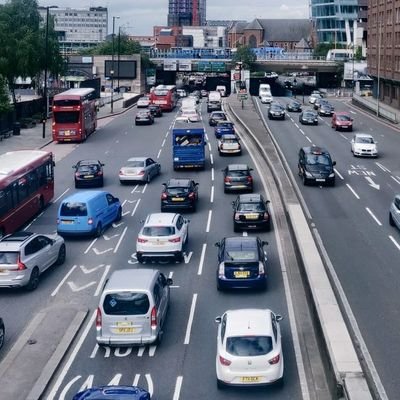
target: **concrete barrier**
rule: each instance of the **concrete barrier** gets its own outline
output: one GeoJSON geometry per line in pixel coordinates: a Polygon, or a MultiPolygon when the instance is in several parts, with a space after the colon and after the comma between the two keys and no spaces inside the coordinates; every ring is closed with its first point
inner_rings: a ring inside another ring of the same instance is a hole
{"type": "MultiPolygon", "coordinates": [[[[351,102],[355,105],[373,112],[376,114],[378,111],[377,101],[367,97],[356,95],[354,95],[351,102]]],[[[389,121],[397,124],[400,121],[396,112],[392,111],[381,102],[379,106],[379,116],[388,120],[389,121]]]]}

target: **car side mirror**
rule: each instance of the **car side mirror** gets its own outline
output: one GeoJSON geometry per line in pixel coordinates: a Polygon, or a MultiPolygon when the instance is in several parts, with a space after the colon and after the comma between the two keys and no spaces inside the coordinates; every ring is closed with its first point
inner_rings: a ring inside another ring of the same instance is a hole
{"type": "Polygon", "coordinates": [[[101,166],[105,166],[105,164],[103,163],[101,163],[101,166]]]}
{"type": "Polygon", "coordinates": [[[332,165],[335,166],[336,165],[336,161],[333,161],[332,165]]]}
{"type": "Polygon", "coordinates": [[[163,186],[167,186],[167,184],[166,183],[162,183],[163,186]]]}
{"type": "Polygon", "coordinates": [[[146,220],[140,220],[139,222],[143,224],[145,221],[146,220]]]}
{"type": "Polygon", "coordinates": [[[220,242],[216,242],[214,245],[217,247],[220,247],[221,246],[220,242]]]}
{"type": "Polygon", "coordinates": [[[204,141],[204,146],[206,146],[207,145],[207,141],[204,141]]]}
{"type": "Polygon", "coordinates": [[[351,143],[354,143],[355,142],[353,138],[351,141],[351,143]]]}
{"type": "Polygon", "coordinates": [[[283,317],[281,315],[277,314],[276,316],[275,314],[275,319],[277,322],[281,322],[283,319],[283,317]]]}
{"type": "Polygon", "coordinates": [[[217,323],[221,323],[222,322],[222,318],[219,316],[215,318],[215,322],[217,323]]]}
{"type": "Polygon", "coordinates": [[[196,182],[195,185],[198,186],[200,184],[196,182]]]}
{"type": "Polygon", "coordinates": [[[266,200],[265,203],[265,204],[269,204],[270,202],[270,200],[266,200]]]}
{"type": "Polygon", "coordinates": [[[235,201],[233,201],[231,203],[233,207],[235,205],[235,201]]]}
{"type": "Polygon", "coordinates": [[[190,220],[189,219],[185,219],[186,224],[187,223],[190,223],[190,220]]]}
{"type": "Polygon", "coordinates": [[[171,286],[173,284],[173,280],[171,278],[167,278],[166,280],[166,284],[167,286],[171,286]]]}
{"type": "Polygon", "coordinates": [[[250,168],[249,171],[253,171],[253,168],[250,168]]]}
{"type": "Polygon", "coordinates": [[[115,197],[114,200],[115,203],[120,201],[119,198],[115,197]]]}

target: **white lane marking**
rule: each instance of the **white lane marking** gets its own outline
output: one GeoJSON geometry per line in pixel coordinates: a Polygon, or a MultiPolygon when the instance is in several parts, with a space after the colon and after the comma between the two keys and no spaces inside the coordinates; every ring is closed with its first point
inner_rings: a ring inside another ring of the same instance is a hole
{"type": "Polygon", "coordinates": [[[96,310],[95,310],[89,320],[82,335],[73,350],[69,358],[57,379],[47,399],[48,400],[54,400],[56,393],[60,387],[65,378],[79,351],[83,344],[83,343],[92,327],[96,317],[96,310]]]}
{"type": "Polygon", "coordinates": [[[168,278],[172,279],[174,272],[172,271],[170,271],[168,275],[168,278]]]}
{"type": "Polygon", "coordinates": [[[376,165],[381,169],[386,172],[392,173],[391,172],[391,171],[382,164],[378,162],[375,162],[376,165]]]}
{"type": "Polygon", "coordinates": [[[137,386],[140,378],[140,374],[135,374],[134,380],[133,382],[133,386],[137,386]]]}
{"type": "Polygon", "coordinates": [[[132,216],[134,216],[135,213],[139,204],[141,199],[138,199],[137,203],[136,203],[135,207],[132,212],[131,215],[132,216]]]}
{"type": "Polygon", "coordinates": [[[111,265],[106,265],[105,269],[104,270],[103,274],[101,278],[94,294],[94,297],[96,297],[99,295],[102,288],[105,280],[111,267],[111,265]]]}
{"type": "Polygon", "coordinates": [[[294,123],[295,127],[299,129],[300,129],[299,125],[296,123],[294,123]]]}
{"type": "Polygon", "coordinates": [[[346,141],[350,141],[350,139],[346,137],[343,133],[340,133],[340,136],[346,140],[346,141]]]}
{"type": "Polygon", "coordinates": [[[144,186],[144,188],[142,190],[142,194],[146,192],[145,191],[148,185],[148,184],[147,182],[144,186]]]}
{"type": "Polygon", "coordinates": [[[167,138],[169,134],[169,130],[168,130],[165,137],[167,138]]]}
{"type": "Polygon", "coordinates": [[[210,162],[212,166],[214,162],[213,159],[213,154],[210,154],[210,162]]]}
{"type": "Polygon", "coordinates": [[[161,146],[162,147],[164,147],[166,140],[167,139],[163,139],[161,146]]]}
{"type": "Polygon", "coordinates": [[[380,185],[375,183],[372,179],[371,177],[365,177],[365,178],[367,181],[369,185],[370,186],[378,190],[380,190],[380,185]]]}
{"type": "Polygon", "coordinates": [[[118,250],[121,243],[126,233],[127,229],[127,227],[125,227],[120,238],[119,239],[115,248],[114,249],[113,253],[115,254],[118,250]]]}
{"type": "Polygon", "coordinates": [[[132,195],[134,192],[135,192],[139,185],[137,183],[136,187],[135,185],[131,192],[132,195]]]}
{"type": "Polygon", "coordinates": [[[206,132],[205,136],[206,140],[209,140],[208,135],[206,132]]]}
{"type": "Polygon", "coordinates": [[[389,238],[397,248],[399,251],[400,249],[400,244],[395,240],[393,236],[389,235],[389,238]]]}
{"type": "Polygon", "coordinates": [[[184,342],[184,344],[189,344],[190,340],[190,336],[192,324],[193,322],[195,309],[196,305],[197,297],[197,293],[194,293],[193,296],[190,311],[187,327],[184,342]]]}
{"type": "Polygon", "coordinates": [[[96,281],[93,281],[86,284],[82,286],[77,286],[74,282],[70,281],[68,281],[67,284],[72,291],[74,292],[78,292],[88,288],[88,287],[92,286],[96,284],[96,281]]]}
{"type": "Polygon", "coordinates": [[[211,187],[210,202],[213,203],[214,199],[214,186],[211,187]]]}
{"type": "Polygon", "coordinates": [[[242,234],[242,236],[247,237],[248,236],[248,232],[247,231],[243,231],[242,234]]]}
{"type": "Polygon", "coordinates": [[[199,263],[198,272],[197,274],[200,275],[202,274],[203,265],[204,265],[205,254],[207,246],[207,244],[205,243],[203,243],[202,248],[201,255],[199,263]]]}
{"type": "Polygon", "coordinates": [[[157,160],[160,156],[161,152],[162,149],[160,149],[157,155],[157,160]]]}
{"type": "Polygon", "coordinates": [[[211,153],[212,149],[211,148],[211,144],[208,140],[207,145],[208,143],[208,148],[211,153]]]}
{"type": "Polygon", "coordinates": [[[212,166],[211,171],[211,180],[214,181],[214,169],[212,166]]]}
{"type": "Polygon", "coordinates": [[[354,190],[349,184],[346,184],[346,185],[353,194],[357,199],[361,199],[360,198],[356,192],[354,190]]]}
{"type": "Polygon", "coordinates": [[[378,219],[368,207],[366,207],[366,210],[371,216],[379,226],[382,226],[382,224],[378,219]]]}
{"type": "Polygon", "coordinates": [[[305,135],[304,131],[301,129],[299,129],[300,132],[304,135],[305,135]]]}
{"type": "Polygon", "coordinates": [[[354,114],[358,114],[354,111],[352,110],[348,110],[350,111],[350,113],[354,114]]]}
{"type": "Polygon", "coordinates": [[[179,400],[180,393],[182,385],[183,378],[182,376],[178,376],[176,380],[175,388],[173,398],[173,400],[179,400]]]}
{"type": "Polygon", "coordinates": [[[209,210],[208,218],[207,223],[206,230],[207,234],[210,230],[210,227],[212,214],[212,210],[209,210]]]}
{"type": "Polygon", "coordinates": [[[65,397],[69,390],[73,385],[73,384],[81,378],[81,375],[77,375],[79,376],[74,377],[64,388],[62,392],[60,393],[59,400],[65,400],[65,397]]]}
{"type": "Polygon", "coordinates": [[[66,190],[53,201],[55,203],[56,202],[66,194],[70,189],[71,188],[67,188],[66,190]]]}
{"type": "Polygon", "coordinates": [[[334,170],[337,175],[338,175],[340,179],[344,180],[344,177],[340,174],[336,168],[334,170]]]}
{"type": "Polygon", "coordinates": [[[51,294],[52,297],[54,297],[57,293],[66,280],[67,280],[74,270],[76,269],[77,265],[74,265],[68,272],[60,282],[58,285],[51,294]]]}
{"type": "Polygon", "coordinates": [[[312,140],[307,136],[305,136],[306,139],[311,143],[312,143],[312,140]]]}
{"type": "Polygon", "coordinates": [[[400,180],[396,179],[397,178],[391,175],[390,177],[397,183],[400,184],[400,180]]]}
{"type": "Polygon", "coordinates": [[[145,374],[146,382],[147,380],[148,391],[150,395],[150,397],[152,397],[154,390],[153,381],[152,383],[151,375],[149,374],[145,374]]]}
{"type": "Polygon", "coordinates": [[[89,245],[85,251],[84,250],[84,254],[87,254],[95,243],[96,243],[97,239],[96,237],[89,245]]]}
{"type": "Polygon", "coordinates": [[[122,207],[126,204],[127,200],[126,198],[122,203],[121,206],[122,207]]]}

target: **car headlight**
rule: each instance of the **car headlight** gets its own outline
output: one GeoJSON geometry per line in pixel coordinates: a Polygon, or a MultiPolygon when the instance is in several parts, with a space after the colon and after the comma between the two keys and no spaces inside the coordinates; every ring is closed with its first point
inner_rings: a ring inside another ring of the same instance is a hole
{"type": "Polygon", "coordinates": [[[310,172],[306,171],[305,172],[306,177],[312,178],[311,177],[313,176],[310,172]]]}
{"type": "Polygon", "coordinates": [[[335,173],[331,173],[330,175],[329,173],[329,178],[333,178],[335,175],[335,173]]]}

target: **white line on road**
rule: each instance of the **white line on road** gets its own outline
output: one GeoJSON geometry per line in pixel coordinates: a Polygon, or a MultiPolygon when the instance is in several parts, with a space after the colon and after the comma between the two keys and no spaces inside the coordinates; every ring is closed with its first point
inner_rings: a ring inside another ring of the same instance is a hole
{"type": "Polygon", "coordinates": [[[346,141],[350,141],[350,139],[346,137],[343,133],[340,133],[340,136],[346,140],[346,141]]]}
{"type": "Polygon", "coordinates": [[[305,135],[304,131],[301,129],[299,129],[300,132],[304,135],[305,135]]]}
{"type": "Polygon", "coordinates": [[[132,216],[134,216],[135,213],[139,204],[141,199],[138,199],[137,203],[136,203],[135,207],[132,212],[131,215],[132,216]]]}
{"type": "Polygon", "coordinates": [[[47,396],[47,400],[53,400],[57,392],[65,378],[79,351],[90,330],[92,327],[96,317],[96,309],[92,315],[87,324],[83,333],[79,339],[71,354],[69,358],[57,379],[48,397],[47,396]]]}
{"type": "Polygon", "coordinates": [[[211,153],[212,149],[211,148],[211,144],[208,140],[207,145],[208,143],[208,148],[211,153]]]}
{"type": "Polygon", "coordinates": [[[366,210],[371,216],[379,226],[382,226],[382,224],[378,219],[368,207],[366,207],[366,210]]]}
{"type": "Polygon", "coordinates": [[[197,274],[200,275],[202,274],[203,265],[204,265],[205,254],[207,246],[207,245],[205,242],[202,246],[202,248],[201,255],[199,263],[198,272],[197,274]]]}
{"type": "Polygon", "coordinates": [[[294,123],[295,127],[299,129],[300,129],[299,125],[296,123],[294,123]]]}
{"type": "Polygon", "coordinates": [[[374,163],[381,169],[386,172],[392,173],[391,172],[391,171],[382,164],[378,162],[374,163]]]}
{"type": "Polygon", "coordinates": [[[77,265],[74,265],[68,272],[61,281],[55,289],[51,294],[52,297],[54,297],[57,293],[61,287],[69,277],[75,269],[76,269],[77,265]]]}
{"type": "Polygon", "coordinates": [[[70,189],[71,188],[67,188],[66,190],[53,201],[55,203],[56,202],[66,194],[70,189]]]}
{"type": "Polygon", "coordinates": [[[214,186],[211,187],[210,202],[213,203],[214,199],[214,186]]]}
{"type": "Polygon", "coordinates": [[[139,185],[137,185],[139,184],[135,185],[131,192],[132,195],[134,192],[135,192],[139,185]]]}
{"type": "Polygon", "coordinates": [[[100,280],[98,285],[94,294],[94,297],[96,297],[99,295],[102,288],[105,280],[111,267],[111,265],[106,265],[102,276],[100,280]]]}
{"type": "Polygon", "coordinates": [[[340,179],[344,180],[344,177],[339,173],[337,169],[334,169],[335,173],[339,176],[340,179]]]}
{"type": "Polygon", "coordinates": [[[210,154],[210,162],[212,166],[214,163],[213,158],[213,154],[210,154]]]}
{"type": "Polygon", "coordinates": [[[393,236],[389,235],[389,238],[397,248],[399,251],[400,249],[400,244],[395,240],[393,236]]]}
{"type": "Polygon", "coordinates": [[[211,171],[211,180],[214,181],[214,169],[212,166],[211,171]]]}
{"type": "Polygon", "coordinates": [[[126,233],[127,229],[127,227],[125,227],[120,238],[119,239],[115,248],[114,249],[113,253],[115,254],[117,252],[120,245],[126,233]]]}
{"type": "Polygon", "coordinates": [[[361,199],[360,198],[356,192],[354,190],[349,184],[346,184],[346,185],[353,194],[357,199],[361,199]]]}
{"type": "Polygon", "coordinates": [[[142,190],[142,194],[146,192],[145,191],[148,185],[148,183],[146,183],[143,188],[142,190]]]}
{"type": "Polygon", "coordinates": [[[391,177],[396,183],[400,184],[400,180],[396,179],[397,178],[391,175],[391,177]]]}
{"type": "Polygon", "coordinates": [[[92,247],[96,242],[98,238],[94,238],[96,239],[92,239],[94,240],[92,241],[84,252],[84,254],[87,254],[90,250],[92,247]]]}
{"type": "Polygon", "coordinates": [[[121,206],[122,207],[126,204],[127,200],[126,198],[122,203],[121,206]]]}
{"type": "Polygon", "coordinates": [[[190,340],[190,336],[192,324],[193,322],[195,309],[196,305],[197,297],[197,293],[194,293],[193,296],[190,311],[187,327],[184,342],[184,344],[189,344],[190,340]]]}
{"type": "Polygon", "coordinates": [[[311,143],[312,143],[312,140],[307,136],[305,136],[306,139],[311,143]]]}
{"type": "Polygon", "coordinates": [[[178,400],[179,398],[182,385],[183,378],[182,376],[178,376],[176,380],[175,390],[174,391],[173,400],[178,400]]]}
{"type": "Polygon", "coordinates": [[[157,160],[160,156],[161,152],[162,149],[160,149],[157,155],[157,160]]]}
{"type": "Polygon", "coordinates": [[[166,140],[165,138],[162,143],[161,147],[164,147],[166,140]]]}
{"type": "Polygon", "coordinates": [[[206,132],[205,137],[207,141],[209,140],[208,135],[206,132]]]}
{"type": "Polygon", "coordinates": [[[206,230],[207,234],[210,230],[210,227],[212,214],[212,210],[209,210],[208,218],[207,223],[206,230]]]}

